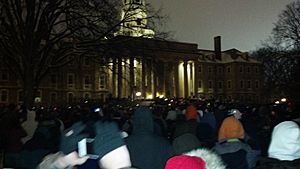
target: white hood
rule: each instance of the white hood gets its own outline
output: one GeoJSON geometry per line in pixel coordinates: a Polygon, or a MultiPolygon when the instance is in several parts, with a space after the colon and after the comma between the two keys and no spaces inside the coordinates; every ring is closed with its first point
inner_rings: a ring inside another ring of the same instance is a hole
{"type": "Polygon", "coordinates": [[[286,121],[279,124],[273,129],[271,141],[268,151],[268,155],[270,158],[274,158],[280,160],[286,160],[291,161],[300,158],[300,131],[299,127],[296,122],[290,121],[286,121]]]}
{"type": "Polygon", "coordinates": [[[200,149],[193,150],[187,153],[185,153],[185,155],[194,156],[201,158],[205,161],[206,165],[206,169],[225,169],[226,167],[223,162],[221,158],[215,153],[212,151],[207,149],[199,148],[200,149]]]}

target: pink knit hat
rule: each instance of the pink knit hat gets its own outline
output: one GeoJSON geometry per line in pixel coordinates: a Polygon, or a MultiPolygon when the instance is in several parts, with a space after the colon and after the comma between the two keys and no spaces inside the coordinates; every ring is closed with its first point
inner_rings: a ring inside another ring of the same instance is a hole
{"type": "Polygon", "coordinates": [[[206,169],[206,165],[204,160],[198,157],[192,156],[183,155],[179,156],[175,156],[169,159],[166,164],[165,169],[206,169]]]}

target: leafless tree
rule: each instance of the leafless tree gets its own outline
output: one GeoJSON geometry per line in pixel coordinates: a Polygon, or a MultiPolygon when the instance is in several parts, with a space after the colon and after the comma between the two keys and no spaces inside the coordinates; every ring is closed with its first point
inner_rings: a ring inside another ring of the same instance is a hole
{"type": "Polygon", "coordinates": [[[1,62],[5,63],[10,70],[18,76],[22,85],[24,94],[24,104],[29,106],[33,103],[34,93],[39,87],[41,81],[51,70],[62,66],[73,60],[75,57],[85,55],[92,51],[92,47],[97,43],[97,47],[103,43],[104,44],[106,38],[110,38],[122,23],[129,21],[130,16],[120,19],[120,12],[122,1],[118,0],[2,0],[0,3],[0,56],[1,62]]]}

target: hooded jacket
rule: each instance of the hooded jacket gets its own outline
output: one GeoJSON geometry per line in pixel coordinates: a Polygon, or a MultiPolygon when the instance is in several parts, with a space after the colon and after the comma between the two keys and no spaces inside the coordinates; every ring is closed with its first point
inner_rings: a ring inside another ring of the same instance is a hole
{"type": "Polygon", "coordinates": [[[241,123],[236,118],[231,116],[232,117],[229,117],[225,118],[219,130],[218,136],[218,140],[219,140],[216,144],[213,149],[222,157],[223,161],[227,164],[228,168],[233,169],[248,169],[253,163],[253,161],[256,161],[256,157],[250,156],[251,149],[249,145],[243,142],[244,136],[245,135],[243,127],[241,123]]]}
{"type": "Polygon", "coordinates": [[[212,151],[208,149],[198,148],[200,149],[196,149],[184,154],[185,155],[198,157],[204,160],[205,161],[206,169],[225,169],[226,167],[222,160],[217,154],[212,151]]]}
{"type": "Polygon", "coordinates": [[[154,132],[154,124],[153,120],[152,113],[149,108],[145,107],[139,107],[134,113],[132,121],[133,128],[132,133],[126,140],[127,146],[130,154],[130,158],[133,166],[138,168],[145,169],[163,169],[168,158],[172,156],[173,154],[172,146],[170,144],[167,139],[157,135],[154,132]]]}
{"type": "Polygon", "coordinates": [[[300,130],[298,124],[292,121],[286,121],[279,124],[273,129],[271,141],[268,151],[268,157],[270,158],[264,158],[259,161],[259,165],[255,168],[258,169],[293,169],[300,168],[300,130]]]}

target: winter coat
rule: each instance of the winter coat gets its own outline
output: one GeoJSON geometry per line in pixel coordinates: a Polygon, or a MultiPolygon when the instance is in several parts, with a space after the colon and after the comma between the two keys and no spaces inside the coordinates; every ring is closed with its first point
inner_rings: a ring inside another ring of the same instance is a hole
{"type": "Polygon", "coordinates": [[[145,169],[163,169],[168,158],[172,156],[173,154],[172,146],[170,144],[167,139],[157,135],[154,132],[154,124],[153,120],[152,113],[149,108],[143,107],[139,107],[134,113],[132,123],[133,127],[132,134],[125,140],[130,154],[130,158],[133,166],[138,168],[145,169]]]}

